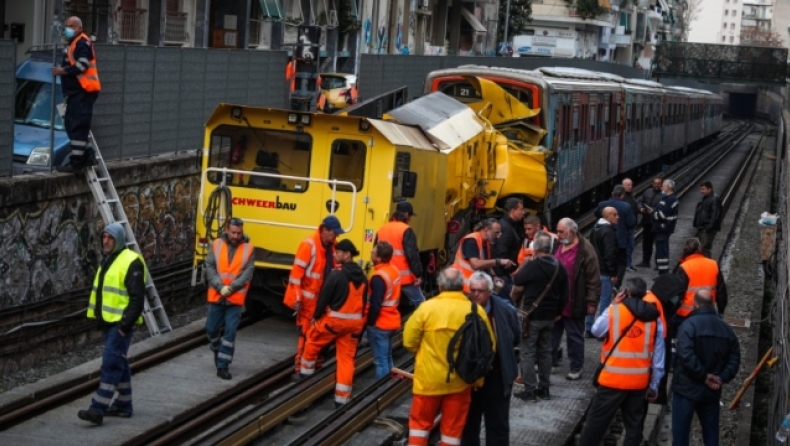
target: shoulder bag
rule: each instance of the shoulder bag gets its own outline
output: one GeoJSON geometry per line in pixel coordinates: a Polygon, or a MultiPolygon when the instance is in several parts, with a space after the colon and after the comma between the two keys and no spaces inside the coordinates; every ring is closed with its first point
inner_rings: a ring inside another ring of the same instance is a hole
{"type": "Polygon", "coordinates": [[[537,308],[552,286],[558,274],[559,268],[559,261],[556,260],[554,272],[550,280],[540,295],[536,299],[528,310],[524,311],[525,296],[523,296],[518,311],[519,318],[521,323],[522,333],[522,338],[527,338],[529,333],[529,315],[537,308]]]}

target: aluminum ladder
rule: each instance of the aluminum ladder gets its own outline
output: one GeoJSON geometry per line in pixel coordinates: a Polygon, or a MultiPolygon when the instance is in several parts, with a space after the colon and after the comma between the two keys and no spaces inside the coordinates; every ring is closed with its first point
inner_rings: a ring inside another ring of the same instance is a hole
{"type": "MultiPolygon", "coordinates": [[[[129,223],[124,209],[92,133],[90,131],[88,145],[94,148],[97,165],[85,168],[85,176],[105,224],[118,223],[123,226],[126,237],[126,246],[142,256],[142,253],[129,223]]],[[[155,336],[172,331],[172,328],[149,270],[147,275],[146,294],[142,315],[151,336],[155,336]]],[[[61,117],[63,117],[65,109],[61,103],[58,107],[61,117]]]]}

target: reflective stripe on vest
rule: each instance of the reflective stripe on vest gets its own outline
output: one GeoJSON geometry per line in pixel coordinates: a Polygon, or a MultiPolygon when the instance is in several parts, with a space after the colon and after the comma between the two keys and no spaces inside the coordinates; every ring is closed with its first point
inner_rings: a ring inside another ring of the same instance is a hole
{"type": "MultiPolygon", "coordinates": [[[[657,330],[655,322],[643,322],[637,320],[619,343],[602,370],[598,382],[605,387],[626,390],[642,390],[648,387],[654,345],[653,341],[657,330]]],[[[602,363],[623,332],[631,323],[634,317],[624,304],[613,304],[609,309],[609,334],[602,347],[600,359],[602,363]]]]}
{"type": "Polygon", "coordinates": [[[648,291],[642,300],[651,303],[656,306],[660,314],[659,318],[662,324],[663,329],[662,334],[662,338],[666,338],[668,330],[664,312],[663,306],[657,296],[650,291],[648,291]]]}
{"type": "Polygon", "coordinates": [[[689,280],[687,290],[682,300],[680,307],[677,311],[678,316],[686,317],[694,309],[693,304],[694,295],[699,291],[710,291],[713,302],[716,303],[716,293],[719,270],[718,265],[715,260],[710,259],[701,254],[693,254],[683,259],[680,266],[686,274],[689,280]]]}
{"type": "Polygon", "coordinates": [[[348,320],[360,320],[363,318],[364,310],[364,294],[366,291],[366,283],[360,283],[359,286],[355,286],[353,282],[349,282],[348,287],[349,291],[345,301],[339,310],[329,310],[327,314],[331,317],[348,320]]]}
{"type": "Polygon", "coordinates": [[[401,278],[397,269],[392,264],[381,264],[375,266],[376,270],[373,277],[379,276],[383,281],[386,287],[381,309],[375,322],[375,326],[382,330],[397,330],[401,325],[401,317],[398,309],[401,293],[401,278]]]}
{"type": "MultiPolygon", "coordinates": [[[[148,270],[143,258],[136,252],[126,248],[119,253],[104,275],[101,292],[102,296],[101,310],[102,320],[109,323],[120,322],[124,311],[129,304],[129,295],[125,284],[126,274],[132,262],[138,259],[142,262],[144,270],[143,282],[148,282],[148,270]]],[[[99,277],[103,274],[101,265],[95,276],[87,310],[87,318],[96,319],[96,305],[99,277]]],[[[142,314],[135,322],[139,325],[143,323],[142,314]]]]}
{"type": "MultiPolygon", "coordinates": [[[[232,284],[241,274],[248,262],[252,260],[253,248],[250,243],[240,243],[237,247],[232,259],[228,258],[229,250],[229,244],[220,238],[215,240],[212,245],[212,250],[216,263],[217,271],[223,284],[227,286],[232,284]],[[241,249],[241,255],[238,254],[241,249]]],[[[246,299],[247,293],[250,287],[251,281],[247,281],[241,289],[235,291],[224,299],[230,303],[236,305],[243,305],[246,299]]],[[[208,288],[208,301],[211,303],[219,302],[222,298],[221,293],[212,287],[208,288]]]]}
{"type": "Polygon", "coordinates": [[[474,239],[477,245],[478,251],[478,259],[491,259],[491,255],[490,246],[483,241],[482,234],[479,232],[473,232],[462,239],[457,250],[453,267],[459,270],[464,277],[464,291],[468,293],[469,291],[469,280],[471,276],[475,271],[470,262],[463,257],[463,243],[468,239],[474,239]]]}
{"type": "Polygon", "coordinates": [[[78,43],[83,40],[87,41],[91,49],[93,60],[88,62],[86,69],[80,74],[76,76],[82,88],[88,93],[95,92],[99,92],[101,88],[96,62],[95,49],[91,40],[86,34],[82,33],[74,38],[68,48],[67,53],[68,60],[72,67],[78,65],[73,56],[75,50],[78,43]]]}
{"type": "Polygon", "coordinates": [[[409,226],[405,223],[393,220],[382,226],[377,233],[377,241],[385,241],[393,246],[393,255],[390,264],[394,266],[399,272],[402,286],[409,285],[415,282],[416,278],[409,267],[408,260],[405,254],[403,243],[403,237],[409,226]]]}

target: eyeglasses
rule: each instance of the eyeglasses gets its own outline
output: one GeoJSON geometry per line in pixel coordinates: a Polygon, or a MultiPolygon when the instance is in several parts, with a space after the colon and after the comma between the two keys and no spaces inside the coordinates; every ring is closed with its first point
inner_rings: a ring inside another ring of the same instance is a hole
{"type": "Polygon", "coordinates": [[[490,291],[487,289],[478,289],[470,288],[470,293],[482,293],[490,291]]]}

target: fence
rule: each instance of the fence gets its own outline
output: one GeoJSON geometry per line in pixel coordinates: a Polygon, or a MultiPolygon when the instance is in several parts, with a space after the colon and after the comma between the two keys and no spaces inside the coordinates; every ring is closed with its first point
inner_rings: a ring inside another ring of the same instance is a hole
{"type": "Polygon", "coordinates": [[[393,90],[404,85],[408,86],[409,98],[413,99],[423,95],[423,84],[428,73],[435,70],[455,67],[471,64],[533,70],[545,66],[559,66],[580,68],[611,73],[627,78],[646,78],[647,72],[641,69],[599,61],[572,59],[525,57],[486,57],[374,55],[362,54],[361,59],[359,81],[360,98],[364,99],[393,90]]]}
{"type": "Polygon", "coordinates": [[[11,175],[13,170],[13,144],[15,104],[15,73],[16,45],[14,41],[0,40],[0,177],[4,176],[11,175]]]}

